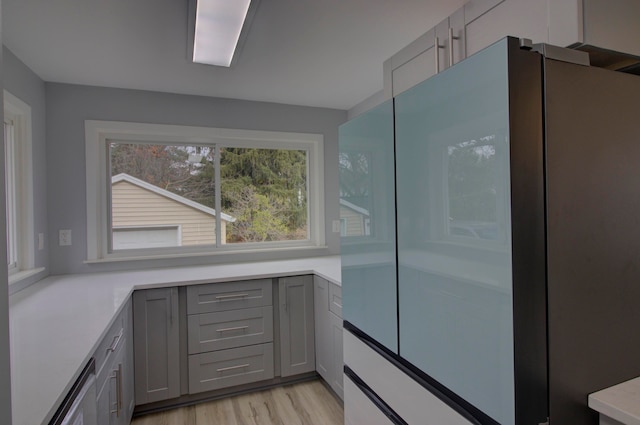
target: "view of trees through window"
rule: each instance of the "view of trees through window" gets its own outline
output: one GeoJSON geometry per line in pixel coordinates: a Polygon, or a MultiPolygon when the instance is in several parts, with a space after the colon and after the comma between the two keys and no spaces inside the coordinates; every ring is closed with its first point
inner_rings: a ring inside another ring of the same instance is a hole
{"type": "Polygon", "coordinates": [[[371,213],[372,209],[371,200],[372,187],[371,164],[371,156],[370,152],[348,151],[340,151],[339,159],[341,237],[352,237],[371,236],[371,213]]]}
{"type": "Polygon", "coordinates": [[[448,171],[449,231],[450,235],[493,240],[498,239],[498,212],[497,163],[495,134],[475,140],[471,140],[448,146],[448,171]]]}
{"type": "MultiPolygon", "coordinates": [[[[242,148],[207,145],[175,145],[117,142],[110,142],[109,147],[110,168],[112,178],[124,174],[153,186],[145,189],[157,197],[167,193],[175,194],[170,201],[179,204],[184,200],[192,201],[191,207],[211,216],[216,205],[215,156],[219,151],[221,220],[225,220],[223,224],[222,243],[264,242],[308,239],[307,186],[307,152],[303,150],[242,148]]],[[[176,245],[212,243],[203,236],[190,239],[185,234],[186,224],[180,222],[182,214],[165,214],[159,206],[153,211],[141,212],[147,217],[139,217],[139,224],[132,217],[143,197],[130,195],[126,200],[128,215],[127,226],[139,230],[165,228],[172,226],[181,228],[183,241],[177,241],[176,245]],[[148,221],[153,214],[155,222],[148,221]]],[[[202,220],[198,226],[212,228],[202,220]]],[[[113,228],[117,229],[114,217],[113,228]]]]}

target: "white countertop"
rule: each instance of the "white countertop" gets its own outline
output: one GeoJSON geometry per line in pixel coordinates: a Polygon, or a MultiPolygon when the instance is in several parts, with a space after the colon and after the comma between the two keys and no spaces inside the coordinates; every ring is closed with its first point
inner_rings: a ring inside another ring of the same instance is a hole
{"type": "Polygon", "coordinates": [[[115,318],[125,304],[134,289],[187,285],[304,274],[316,274],[336,284],[340,285],[340,256],[332,256],[290,260],[160,269],[152,270],[57,276],[48,277],[11,297],[10,303],[12,396],[13,425],[46,425],[94,352],[115,318]]]}
{"type": "Polygon", "coordinates": [[[588,400],[589,407],[608,417],[627,425],[640,425],[640,377],[613,386],[589,395],[588,400]]]}

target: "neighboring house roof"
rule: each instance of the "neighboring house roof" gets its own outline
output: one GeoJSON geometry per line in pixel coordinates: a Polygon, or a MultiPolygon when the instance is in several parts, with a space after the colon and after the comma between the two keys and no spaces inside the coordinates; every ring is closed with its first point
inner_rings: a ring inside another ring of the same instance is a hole
{"type": "MultiPolygon", "coordinates": [[[[112,185],[121,181],[125,181],[150,191],[183,204],[208,214],[215,216],[216,212],[214,209],[193,201],[144,181],[124,173],[122,173],[112,177],[112,185]]],[[[235,222],[236,218],[224,213],[221,213],[221,219],[230,222],[235,222]]]]}
{"type": "Polygon", "coordinates": [[[340,200],[340,205],[353,210],[354,211],[366,216],[369,216],[369,212],[368,210],[357,205],[342,198],[340,200]]]}

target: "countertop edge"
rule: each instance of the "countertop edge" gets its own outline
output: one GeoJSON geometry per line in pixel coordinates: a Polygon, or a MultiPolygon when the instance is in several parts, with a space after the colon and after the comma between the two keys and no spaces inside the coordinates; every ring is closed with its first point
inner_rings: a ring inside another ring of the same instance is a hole
{"type": "Polygon", "coordinates": [[[631,412],[625,407],[631,405],[637,406],[640,405],[640,377],[638,377],[588,395],[588,404],[590,408],[605,416],[628,425],[640,425],[640,415],[631,412]]]}

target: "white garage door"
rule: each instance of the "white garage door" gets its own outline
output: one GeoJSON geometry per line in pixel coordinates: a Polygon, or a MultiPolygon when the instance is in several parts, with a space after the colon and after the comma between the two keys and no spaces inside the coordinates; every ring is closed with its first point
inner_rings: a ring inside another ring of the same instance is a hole
{"type": "Polygon", "coordinates": [[[152,248],[180,246],[180,234],[178,226],[167,227],[117,228],[113,228],[113,250],[131,249],[152,248]]]}

